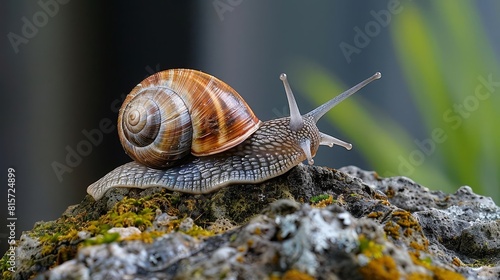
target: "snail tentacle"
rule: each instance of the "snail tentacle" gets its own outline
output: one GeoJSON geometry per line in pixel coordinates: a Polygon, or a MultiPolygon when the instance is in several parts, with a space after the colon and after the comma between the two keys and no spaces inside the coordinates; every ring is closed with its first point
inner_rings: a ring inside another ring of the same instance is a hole
{"type": "MultiPolygon", "coordinates": [[[[380,72],[376,72],[375,74],[335,97],[330,100],[319,106],[315,109],[304,115],[310,117],[314,119],[315,123],[325,114],[330,110],[348,97],[355,93],[371,82],[382,77],[380,72]]],[[[346,142],[334,137],[324,133],[320,132],[321,142],[320,140],[320,145],[325,145],[331,147],[335,144],[343,147],[348,150],[352,150],[352,144],[346,142]]]]}
{"type": "Polygon", "coordinates": [[[332,136],[320,132],[320,145],[325,145],[331,147],[333,147],[334,144],[337,145],[341,146],[347,149],[347,150],[351,150],[352,148],[352,144],[346,142],[332,136]]]}
{"type": "Polygon", "coordinates": [[[311,148],[311,141],[308,139],[304,139],[304,140],[300,142],[300,146],[304,153],[308,161],[309,166],[310,165],[313,165],[314,163],[313,157],[311,153],[310,146],[311,148]]]}
{"type": "Polygon", "coordinates": [[[315,122],[316,122],[325,114],[330,110],[348,97],[355,93],[371,82],[381,78],[381,72],[376,72],[375,74],[359,83],[346,91],[335,97],[306,114],[306,116],[310,116],[314,118],[315,122]]]}
{"type": "Polygon", "coordinates": [[[304,123],[297,104],[290,86],[287,79],[287,75],[283,72],[280,76],[280,78],[283,82],[289,106],[290,112],[290,129],[293,131],[297,131],[303,127],[304,123]]]}

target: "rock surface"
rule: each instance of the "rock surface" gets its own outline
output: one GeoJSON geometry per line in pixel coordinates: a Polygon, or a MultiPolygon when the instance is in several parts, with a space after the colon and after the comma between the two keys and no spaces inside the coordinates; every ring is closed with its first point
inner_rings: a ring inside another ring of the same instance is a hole
{"type": "Polygon", "coordinates": [[[477,195],[466,185],[453,194],[432,191],[404,177],[381,178],[375,173],[348,166],[339,170],[321,167],[300,165],[284,175],[257,185],[235,185],[207,195],[189,195],[157,189],[113,189],[97,202],[87,195],[79,205],[70,206],[57,221],[37,223],[32,231],[23,233],[16,246],[16,273],[10,273],[7,254],[0,264],[3,279],[26,279],[32,277],[39,279],[500,279],[500,208],[489,198],[477,195]]]}

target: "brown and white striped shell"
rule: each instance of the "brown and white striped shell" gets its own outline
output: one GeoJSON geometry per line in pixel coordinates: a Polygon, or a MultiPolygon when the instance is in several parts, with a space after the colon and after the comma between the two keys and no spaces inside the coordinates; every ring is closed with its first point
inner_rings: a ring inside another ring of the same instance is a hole
{"type": "Polygon", "coordinates": [[[218,153],[231,148],[241,143],[258,129],[261,123],[241,96],[231,87],[217,78],[197,70],[183,69],[172,69],[153,74],[137,85],[126,98],[119,112],[118,121],[118,131],[120,140],[127,154],[136,161],[153,168],[163,168],[173,165],[176,161],[190,153],[196,156],[204,156],[218,153]]]}

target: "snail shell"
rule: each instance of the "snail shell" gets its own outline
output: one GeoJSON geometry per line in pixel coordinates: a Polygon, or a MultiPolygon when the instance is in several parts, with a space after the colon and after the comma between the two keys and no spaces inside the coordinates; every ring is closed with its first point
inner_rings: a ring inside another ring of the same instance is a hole
{"type": "Polygon", "coordinates": [[[261,123],[240,95],[231,87],[217,78],[199,71],[186,69],[173,69],[156,73],[139,83],[127,96],[119,112],[118,121],[118,132],[120,140],[127,154],[136,161],[153,168],[163,168],[173,165],[176,161],[190,153],[196,156],[204,156],[219,153],[240,144],[258,129],[261,123]]]}
{"type": "Polygon", "coordinates": [[[339,145],[351,150],[352,145],[329,135],[320,132],[316,125],[317,121],[333,107],[372,81],[382,77],[379,72],[306,114],[301,115],[284,73],[280,77],[284,84],[290,109],[290,117],[275,119],[261,123],[255,116],[241,97],[230,87],[216,78],[195,70],[175,69],[160,72],[149,77],[135,87],[126,99],[119,113],[118,126],[121,141],[126,151],[135,161],[123,165],[118,167],[88,187],[87,192],[98,200],[111,188],[120,187],[147,188],[160,186],[170,190],[196,194],[207,193],[228,185],[238,183],[258,183],[283,174],[304,160],[311,165],[319,145],[339,145]]]}

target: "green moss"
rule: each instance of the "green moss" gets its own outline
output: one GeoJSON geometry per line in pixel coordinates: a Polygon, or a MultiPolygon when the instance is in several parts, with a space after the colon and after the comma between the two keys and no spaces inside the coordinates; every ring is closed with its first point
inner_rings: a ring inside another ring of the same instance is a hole
{"type": "Polygon", "coordinates": [[[432,264],[432,258],[429,256],[426,257],[421,259],[420,258],[420,263],[421,261],[423,265],[426,266],[431,266],[432,264]]]}
{"type": "Polygon", "coordinates": [[[328,198],[332,195],[326,194],[322,194],[320,195],[314,196],[310,198],[310,202],[313,204],[315,204],[323,200],[329,199],[328,198]]]}
{"type": "Polygon", "coordinates": [[[162,192],[150,196],[137,199],[133,198],[126,198],[119,202],[109,211],[95,220],[89,220],[85,211],[72,215],[64,216],[54,221],[37,223],[32,230],[28,233],[31,237],[39,240],[42,246],[41,252],[42,256],[56,255],[55,261],[52,265],[57,265],[74,257],[79,247],[83,246],[107,243],[113,242],[119,239],[119,234],[106,232],[113,227],[126,227],[133,226],[138,228],[142,231],[151,226],[156,214],[156,210],[164,210],[171,204],[168,200],[169,196],[162,192]],[[86,232],[88,238],[83,241],[79,235],[79,232],[86,232]]]}
{"type": "Polygon", "coordinates": [[[142,231],[151,226],[156,214],[156,210],[164,210],[169,203],[167,202],[168,198],[161,193],[158,193],[150,196],[137,199],[135,198],[126,198],[119,202],[107,213],[95,221],[90,221],[89,226],[87,230],[94,233],[101,233],[108,230],[112,227],[126,227],[133,226],[138,228],[142,231]]]}
{"type": "Polygon", "coordinates": [[[2,279],[9,280],[13,279],[12,276],[12,272],[8,271],[3,271],[2,275],[2,279]]]}
{"type": "Polygon", "coordinates": [[[471,267],[480,267],[487,266],[491,267],[495,266],[495,260],[486,258],[482,258],[484,259],[478,259],[476,260],[472,263],[467,266],[471,267]]]}
{"type": "Polygon", "coordinates": [[[186,231],[181,231],[184,232],[186,234],[196,237],[205,236],[203,237],[212,236],[216,234],[212,231],[207,230],[197,225],[192,225],[194,226],[190,229],[186,231]]]}
{"type": "MultiPolygon", "coordinates": [[[[167,223],[161,231],[152,231],[152,225],[157,213],[167,213],[172,216],[179,216],[180,210],[176,207],[183,207],[187,213],[199,206],[198,201],[191,196],[183,200],[181,194],[172,193],[161,191],[150,196],[139,198],[127,197],[117,203],[106,213],[94,219],[85,211],[79,211],[72,215],[68,214],[54,221],[37,223],[29,233],[31,237],[38,240],[41,244],[41,256],[55,256],[53,266],[60,264],[75,257],[79,248],[86,246],[111,243],[120,240],[120,233],[109,233],[108,230],[114,227],[137,227],[141,233],[130,236],[123,240],[140,240],[146,242],[151,242],[160,236],[172,231],[180,231],[179,227],[184,218],[173,219],[167,223]],[[82,232],[85,236],[85,240],[82,239],[82,232]]],[[[215,235],[214,232],[194,224],[191,228],[182,232],[195,237],[215,235]]],[[[4,255],[0,264],[3,273],[0,277],[7,280],[10,276],[4,255]]],[[[32,265],[38,265],[36,259],[32,265]]]]}
{"type": "Polygon", "coordinates": [[[324,199],[320,200],[315,203],[311,204],[311,206],[318,208],[323,208],[327,206],[337,202],[338,201],[334,200],[332,195],[328,195],[328,197],[324,199]]]}
{"type": "Polygon", "coordinates": [[[128,227],[133,226],[138,228],[142,231],[151,226],[155,216],[154,210],[150,208],[144,208],[142,209],[126,210],[122,212],[112,212],[105,215],[98,220],[99,224],[109,225],[112,227],[128,227]]]}
{"type": "Polygon", "coordinates": [[[238,235],[239,234],[235,233],[231,235],[229,239],[229,242],[233,242],[237,240],[238,236],[238,235]]]}
{"type": "Polygon", "coordinates": [[[164,235],[167,232],[163,231],[145,231],[147,232],[143,232],[129,236],[123,240],[138,240],[142,241],[146,243],[151,243],[157,238],[164,235]]]}
{"type": "Polygon", "coordinates": [[[110,233],[106,232],[101,235],[97,236],[94,238],[85,240],[83,244],[85,245],[89,245],[106,244],[111,243],[115,241],[120,237],[119,233],[115,232],[110,233]]]}
{"type": "Polygon", "coordinates": [[[2,279],[8,280],[12,279],[12,272],[8,270],[11,266],[8,263],[9,257],[6,253],[0,260],[0,271],[2,271],[1,278],[2,279]]]}

